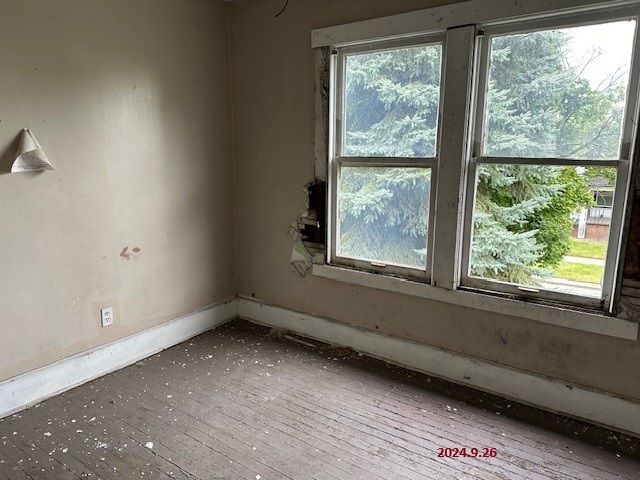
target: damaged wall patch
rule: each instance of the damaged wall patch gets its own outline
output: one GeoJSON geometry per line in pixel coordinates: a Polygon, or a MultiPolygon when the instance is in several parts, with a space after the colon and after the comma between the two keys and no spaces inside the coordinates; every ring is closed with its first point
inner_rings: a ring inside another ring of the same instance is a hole
{"type": "Polygon", "coordinates": [[[290,262],[300,276],[305,276],[315,261],[319,263],[323,262],[326,249],[325,230],[326,194],[326,182],[319,180],[315,180],[304,186],[308,197],[307,210],[300,215],[297,220],[290,225],[289,234],[295,242],[293,248],[290,262]]]}

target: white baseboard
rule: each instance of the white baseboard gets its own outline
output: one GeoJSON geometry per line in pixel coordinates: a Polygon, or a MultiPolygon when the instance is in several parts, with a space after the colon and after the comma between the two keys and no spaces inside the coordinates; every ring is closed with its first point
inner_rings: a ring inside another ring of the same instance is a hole
{"type": "Polygon", "coordinates": [[[79,354],[61,360],[54,363],[7,380],[0,383],[0,418],[12,414],[38,402],[104,375],[134,363],[167,348],[200,334],[237,317],[237,300],[231,300],[206,309],[189,314],[160,325],[79,354]]]}
{"type": "Polygon", "coordinates": [[[315,316],[265,304],[241,297],[238,301],[238,316],[257,323],[289,330],[320,341],[350,347],[355,350],[386,361],[480,390],[499,395],[532,406],[574,417],[631,434],[640,435],[640,403],[556,379],[541,376],[431,346],[373,332],[315,316]]]}
{"type": "Polygon", "coordinates": [[[390,336],[340,323],[324,318],[264,304],[250,299],[240,298],[180,318],[26,373],[0,383],[0,418],[12,414],[38,402],[126,366],[218,326],[238,316],[257,323],[286,329],[317,340],[353,348],[370,356],[467,386],[499,395],[522,403],[585,420],[624,432],[640,436],[640,403],[603,392],[452,352],[443,349],[390,336]]]}

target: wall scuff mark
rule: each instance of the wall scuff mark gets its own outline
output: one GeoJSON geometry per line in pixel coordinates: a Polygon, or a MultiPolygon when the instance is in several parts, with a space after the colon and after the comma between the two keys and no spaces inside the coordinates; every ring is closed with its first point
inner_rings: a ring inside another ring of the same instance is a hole
{"type": "Polygon", "coordinates": [[[305,190],[308,196],[307,210],[300,215],[297,220],[290,225],[289,234],[294,241],[290,262],[295,270],[301,277],[305,276],[314,263],[323,263],[326,247],[325,243],[326,183],[320,180],[315,180],[305,185],[305,190]]]}
{"type": "Polygon", "coordinates": [[[123,259],[128,261],[132,259],[136,259],[139,255],[141,250],[139,247],[134,247],[130,252],[128,246],[125,246],[122,250],[119,255],[123,259]]]}

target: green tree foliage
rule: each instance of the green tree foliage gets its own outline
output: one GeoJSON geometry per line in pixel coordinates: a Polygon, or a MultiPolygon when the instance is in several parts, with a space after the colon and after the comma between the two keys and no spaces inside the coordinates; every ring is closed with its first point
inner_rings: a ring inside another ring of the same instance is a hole
{"type": "MultiPolygon", "coordinates": [[[[492,44],[490,77],[488,87],[485,151],[486,155],[517,157],[617,158],[624,89],[614,78],[602,88],[594,88],[580,76],[582,65],[570,65],[566,55],[567,35],[559,30],[495,37],[492,44]]],[[[611,178],[608,169],[591,167],[579,172],[576,168],[517,165],[483,164],[478,170],[473,246],[471,254],[471,274],[529,285],[556,265],[568,251],[572,226],[571,213],[592,203],[586,181],[598,177],[611,178]]],[[[440,78],[441,51],[439,47],[429,46],[350,56],[347,63],[345,153],[358,156],[429,156],[435,154],[440,78]]],[[[422,168],[343,168],[340,180],[339,211],[339,253],[346,256],[423,267],[425,263],[430,179],[422,168]]]]}
{"type": "MultiPolygon", "coordinates": [[[[347,63],[345,153],[352,156],[393,156],[402,157],[431,156],[435,154],[440,82],[441,46],[427,46],[385,51],[349,57],[347,63]]],[[[337,253],[345,256],[421,268],[426,265],[426,245],[431,178],[429,169],[415,168],[346,167],[342,169],[340,180],[339,213],[340,234],[337,253]]]]}
{"type": "Polygon", "coordinates": [[[593,204],[593,198],[584,176],[578,173],[575,168],[563,167],[553,181],[560,191],[547,205],[528,218],[527,227],[536,231],[536,240],[539,244],[544,246],[543,252],[537,263],[546,267],[555,267],[570,250],[570,236],[573,226],[571,215],[578,208],[587,208],[593,204]]]}
{"type": "Polygon", "coordinates": [[[419,168],[410,168],[398,169],[386,167],[343,167],[340,183],[349,187],[343,189],[340,198],[340,237],[339,254],[382,262],[417,267],[424,266],[426,261],[426,249],[427,221],[429,208],[430,170],[419,168]]]}
{"type": "Polygon", "coordinates": [[[346,129],[345,154],[352,156],[434,156],[440,91],[441,46],[404,48],[347,57],[346,74],[346,129]]]}

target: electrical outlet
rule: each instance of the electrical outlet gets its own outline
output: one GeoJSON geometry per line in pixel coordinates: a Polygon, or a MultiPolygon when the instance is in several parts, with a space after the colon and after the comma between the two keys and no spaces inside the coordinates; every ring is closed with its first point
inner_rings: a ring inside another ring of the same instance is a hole
{"type": "Polygon", "coordinates": [[[113,307],[106,307],[108,308],[101,309],[101,323],[102,327],[106,327],[112,325],[114,320],[113,315],[113,307]]]}

